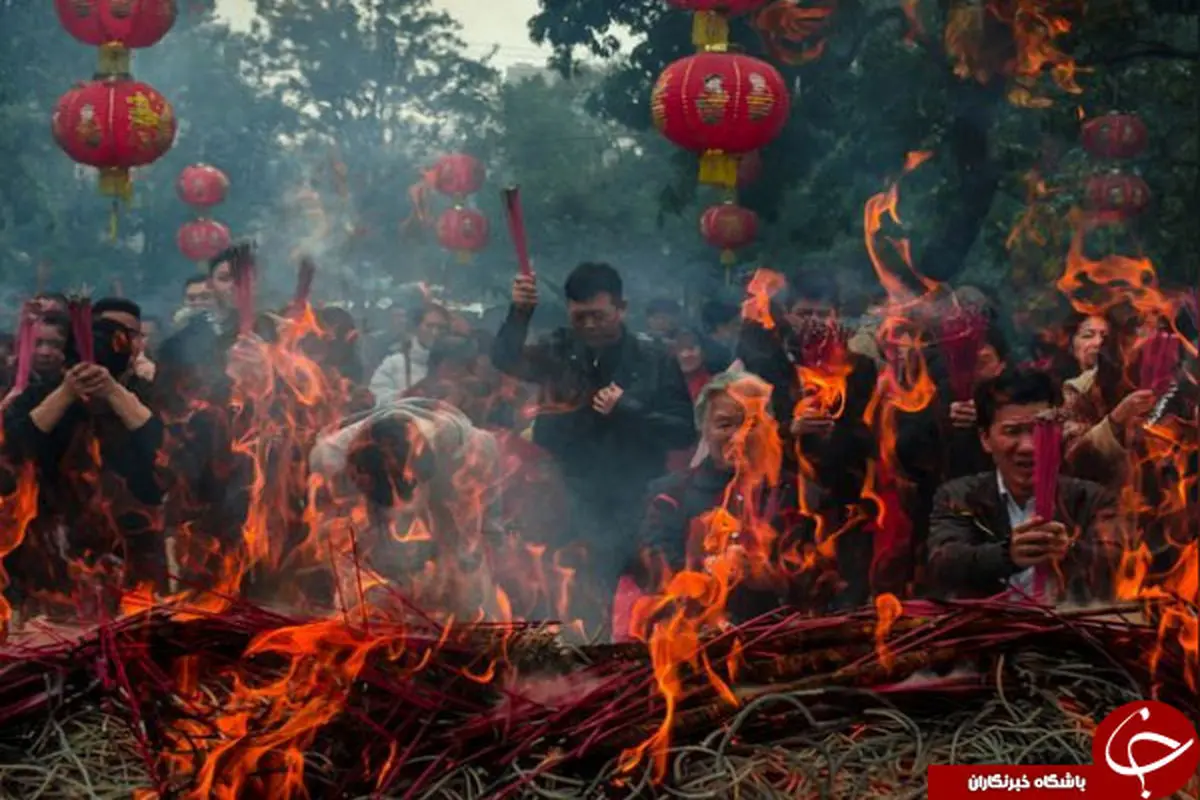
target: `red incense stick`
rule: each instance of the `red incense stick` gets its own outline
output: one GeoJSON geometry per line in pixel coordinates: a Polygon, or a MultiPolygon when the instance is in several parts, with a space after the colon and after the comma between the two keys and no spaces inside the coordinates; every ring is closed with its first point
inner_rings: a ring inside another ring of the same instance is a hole
{"type": "Polygon", "coordinates": [[[987,321],[975,313],[958,312],[951,315],[942,323],[941,340],[941,347],[946,363],[950,387],[956,401],[965,402],[972,399],[979,350],[983,342],[987,321]]]}
{"type": "Polygon", "coordinates": [[[31,373],[35,340],[35,332],[36,318],[28,304],[22,310],[17,339],[17,358],[14,391],[21,393],[28,385],[31,373]]]}
{"type": "Polygon", "coordinates": [[[253,247],[250,242],[239,246],[236,250],[231,264],[235,285],[235,303],[239,316],[239,335],[246,336],[252,334],[255,318],[255,295],[257,270],[253,247]]]}
{"type": "Polygon", "coordinates": [[[519,274],[528,276],[533,274],[528,252],[527,238],[519,192],[519,187],[513,186],[503,190],[502,195],[509,229],[516,253],[518,264],[519,274]]]}
{"type": "Polygon", "coordinates": [[[1062,424],[1053,420],[1039,420],[1036,424],[1034,448],[1035,515],[1044,520],[1051,520],[1055,517],[1058,475],[1060,470],[1062,453],[1062,424]]]}
{"type": "Polygon", "coordinates": [[[291,306],[291,316],[298,319],[307,307],[310,301],[311,291],[316,272],[316,265],[311,257],[305,256],[301,260],[298,272],[296,287],[291,306]]]}
{"type": "Polygon", "coordinates": [[[1163,392],[1170,383],[1179,361],[1179,341],[1173,334],[1164,331],[1154,334],[1142,345],[1140,371],[1139,388],[1157,393],[1163,392]]]}
{"type": "MultiPolygon", "coordinates": [[[[1062,453],[1062,424],[1056,420],[1042,419],[1036,423],[1034,442],[1034,491],[1035,515],[1043,520],[1050,521],[1054,519],[1057,502],[1057,489],[1062,453]]],[[[1050,570],[1043,564],[1034,569],[1033,593],[1035,598],[1042,598],[1050,570]]]]}
{"type": "Polygon", "coordinates": [[[77,298],[69,302],[69,313],[73,335],[80,360],[84,363],[94,363],[94,348],[92,328],[92,310],[89,298],[77,298]]]}

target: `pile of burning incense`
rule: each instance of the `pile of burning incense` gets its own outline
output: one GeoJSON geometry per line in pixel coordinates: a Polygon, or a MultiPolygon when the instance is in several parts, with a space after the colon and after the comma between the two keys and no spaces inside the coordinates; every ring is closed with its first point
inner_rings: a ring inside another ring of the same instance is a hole
{"type": "Polygon", "coordinates": [[[905,603],[898,618],[881,628],[875,610],[814,619],[783,611],[707,638],[691,664],[682,665],[671,721],[644,644],[567,647],[550,627],[481,625],[445,628],[417,614],[406,620],[300,620],[244,605],[219,614],[181,615],[162,608],[101,628],[75,640],[0,649],[0,732],[0,765],[0,794],[34,798],[25,764],[50,725],[100,712],[126,720],[123,768],[161,796],[298,797],[301,784],[314,796],[439,797],[584,797],[636,785],[643,796],[731,796],[740,789],[760,797],[889,796],[921,786],[927,763],[1068,763],[1088,760],[1090,728],[1112,708],[1149,692],[1183,710],[1200,708],[1194,677],[1189,683],[1183,650],[1119,607],[1053,613],[1043,608],[981,601],[955,604],[905,603]],[[656,751],[644,745],[662,729],[670,735],[656,751]]]}

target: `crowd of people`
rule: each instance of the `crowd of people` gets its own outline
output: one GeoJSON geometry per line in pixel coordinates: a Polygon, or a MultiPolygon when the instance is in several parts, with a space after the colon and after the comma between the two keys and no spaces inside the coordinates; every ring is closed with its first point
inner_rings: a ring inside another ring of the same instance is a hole
{"type": "Polygon", "coordinates": [[[944,291],[848,319],[833,275],[803,272],[741,302],[713,301],[691,310],[668,298],[652,298],[634,315],[617,269],[602,263],[580,263],[564,283],[568,325],[537,332],[537,277],[517,275],[507,315],[496,331],[429,299],[395,314],[390,328],[365,337],[353,316],[337,306],[256,314],[250,326],[238,298],[238,251],[230,250],[186,283],[169,331],[128,298],[105,298],[91,304],[91,342],[84,348],[66,296],[40,293],[23,310],[25,332],[3,342],[3,438],[0,459],[0,581],[16,620],[83,613],[138,587],[164,595],[197,588],[334,607],[362,589],[361,573],[349,585],[330,552],[356,561],[382,584],[412,588],[428,604],[463,613],[499,614],[496,586],[524,616],[574,616],[589,632],[624,637],[636,597],[660,591],[682,570],[730,575],[727,615],[742,619],[785,604],[819,613],[862,605],[879,593],[970,598],[1009,592],[1050,602],[1084,602],[1112,595],[1128,552],[1143,549],[1147,573],[1163,573],[1196,530],[1197,465],[1196,308],[1185,295],[1165,296],[1159,310],[1116,303],[1090,316],[1071,311],[1019,340],[999,304],[973,290],[944,291]],[[1062,439],[1051,511],[1038,505],[1037,437],[1041,422],[1057,424],[1062,439]],[[1154,385],[1144,383],[1149,341],[1162,333],[1178,342],[1154,385]],[[533,554],[572,587],[571,602],[546,590],[533,554]],[[952,316],[971,352],[947,333],[952,316]]]}

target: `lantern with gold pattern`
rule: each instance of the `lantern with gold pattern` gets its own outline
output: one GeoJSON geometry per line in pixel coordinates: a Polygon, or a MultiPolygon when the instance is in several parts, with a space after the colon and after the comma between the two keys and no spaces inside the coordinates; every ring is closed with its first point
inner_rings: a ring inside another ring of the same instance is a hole
{"type": "Polygon", "coordinates": [[[124,79],[109,78],[82,83],[66,92],[57,103],[52,119],[52,133],[60,148],[75,162],[99,169],[99,186],[101,193],[117,200],[128,201],[132,196],[131,169],[151,164],[167,152],[174,142],[177,124],[171,105],[158,91],[145,83],[124,79]]]}
{"type": "Polygon", "coordinates": [[[699,179],[701,183],[731,189],[737,186],[739,156],[758,150],[776,138],[786,123],[790,109],[790,100],[782,75],[768,63],[741,54],[705,52],[673,62],[662,73],[652,91],[651,107],[654,124],[665,137],[677,146],[700,153],[701,159],[699,179]]]}

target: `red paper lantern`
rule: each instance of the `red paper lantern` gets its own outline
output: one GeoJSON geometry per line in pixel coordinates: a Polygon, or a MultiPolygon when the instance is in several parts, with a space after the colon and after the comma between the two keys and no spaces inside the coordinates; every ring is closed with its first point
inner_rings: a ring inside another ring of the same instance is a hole
{"type": "Polygon", "coordinates": [[[695,12],[692,41],[698,47],[720,47],[727,44],[729,31],[727,18],[753,11],[766,5],[771,0],[667,0],[669,5],[685,10],[695,12]]]}
{"type": "Polygon", "coordinates": [[[183,168],[177,180],[176,187],[179,198],[188,205],[203,208],[209,208],[224,201],[229,185],[228,177],[220,170],[207,164],[196,164],[183,168]]]}
{"type": "Polygon", "coordinates": [[[729,265],[736,260],[735,251],[753,242],[757,235],[758,227],[758,217],[753,211],[731,203],[725,203],[707,209],[700,218],[700,231],[705,240],[711,245],[722,250],[722,263],[729,265]]]}
{"type": "Polygon", "coordinates": [[[1113,219],[1125,220],[1136,216],[1145,210],[1151,199],[1150,188],[1142,178],[1136,174],[1119,172],[1109,172],[1090,176],[1085,185],[1085,205],[1087,209],[1113,219]]]}
{"type": "Polygon", "coordinates": [[[1147,146],[1148,138],[1148,130],[1144,122],[1134,114],[1114,113],[1090,119],[1083,124],[1081,134],[1083,147],[1093,157],[1105,159],[1132,159],[1142,154],[1147,146]]]}
{"type": "Polygon", "coordinates": [[[744,55],[706,52],[682,59],[669,65],[659,78],[652,92],[651,107],[654,124],[666,138],[682,148],[701,153],[700,183],[735,188],[737,181],[737,156],[760,149],[774,139],[785,125],[790,109],[790,99],[783,78],[770,64],[744,55]]]}
{"type": "Polygon", "coordinates": [[[183,224],[177,234],[177,244],[182,254],[191,261],[202,262],[210,260],[230,246],[231,234],[228,228],[221,223],[210,219],[198,219],[183,224]]]}
{"type": "Polygon", "coordinates": [[[124,199],[131,196],[130,169],[153,163],[169,150],[175,138],[177,123],[171,104],[156,90],[143,82],[124,79],[107,78],[78,85],[67,92],[58,101],[52,117],[52,133],[59,146],[74,161],[100,170],[100,189],[103,194],[124,199]]]}
{"type": "Polygon", "coordinates": [[[436,228],[438,240],[443,247],[457,253],[461,261],[468,261],[471,255],[483,249],[489,241],[489,224],[487,218],[477,210],[457,207],[445,210],[438,219],[436,228]]]}
{"type": "Polygon", "coordinates": [[[482,187],[486,177],[486,170],[482,163],[472,156],[463,154],[453,154],[442,157],[433,168],[433,187],[441,193],[460,200],[479,191],[482,187]]]}
{"type": "Polygon", "coordinates": [[[55,5],[61,25],[68,33],[81,42],[101,48],[99,75],[127,75],[129,71],[129,48],[145,48],[158,43],[174,24],[177,13],[175,0],[55,0],[55,5]]]}

